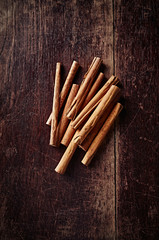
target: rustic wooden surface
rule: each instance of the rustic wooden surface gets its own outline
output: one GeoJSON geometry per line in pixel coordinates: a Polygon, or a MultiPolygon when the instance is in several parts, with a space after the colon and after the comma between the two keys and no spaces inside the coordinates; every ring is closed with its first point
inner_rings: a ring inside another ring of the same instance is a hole
{"type": "Polygon", "coordinates": [[[0,165],[0,240],[38,240],[47,239],[68,240],[137,239],[158,239],[159,213],[159,195],[158,140],[159,128],[158,93],[158,49],[159,25],[157,1],[118,1],[102,0],[86,1],[38,0],[22,1],[0,0],[0,137],[0,165]],[[104,142],[94,160],[89,168],[84,167],[80,162],[84,153],[78,149],[65,175],[61,176],[53,171],[65,150],[61,145],[60,150],[49,146],[49,128],[45,123],[51,111],[55,65],[58,60],[63,63],[63,82],[66,76],[73,59],[79,61],[81,68],[74,82],[80,82],[82,76],[95,55],[102,58],[106,67],[102,67],[107,78],[113,73],[117,74],[122,82],[125,101],[125,109],[117,122],[115,127],[104,142]]]}
{"type": "Polygon", "coordinates": [[[115,50],[115,73],[122,79],[123,87],[123,92],[125,100],[125,112],[121,115],[117,129],[118,129],[116,138],[117,152],[116,170],[117,170],[116,178],[117,194],[116,206],[117,218],[117,233],[118,239],[127,239],[131,240],[136,239],[159,239],[159,103],[158,99],[159,93],[159,82],[158,78],[159,68],[158,64],[159,50],[158,44],[159,34],[159,1],[147,1],[116,1],[115,4],[115,50]]]}

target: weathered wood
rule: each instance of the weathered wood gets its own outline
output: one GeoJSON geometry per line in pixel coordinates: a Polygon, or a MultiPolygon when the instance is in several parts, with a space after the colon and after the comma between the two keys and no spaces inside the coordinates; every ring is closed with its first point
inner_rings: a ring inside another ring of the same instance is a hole
{"type": "Polygon", "coordinates": [[[77,239],[104,239],[111,240],[115,238],[121,240],[149,239],[158,240],[159,202],[158,137],[159,133],[158,118],[158,42],[159,34],[158,30],[159,20],[157,1],[115,1],[112,6],[113,1],[81,1],[55,1],[51,0],[40,1],[0,0],[0,131],[0,233],[1,239],[12,240],[27,239],[31,240],[54,239],[77,239]],[[73,59],[78,61],[82,67],[75,78],[75,82],[80,82],[94,56],[100,56],[106,65],[105,74],[108,79],[113,73],[113,48],[114,50],[114,73],[119,77],[123,84],[123,92],[125,99],[125,112],[121,113],[120,119],[117,124],[116,133],[111,132],[101,147],[90,168],[86,169],[80,162],[84,154],[78,148],[65,175],[61,176],[53,171],[66,148],[54,149],[48,145],[50,128],[44,125],[51,111],[53,86],[51,76],[55,71],[55,63],[60,60],[64,66],[62,79],[65,79],[73,59]],[[113,5],[114,11],[114,49],[113,47],[113,5]],[[114,169],[114,156],[116,160],[116,164],[114,169]],[[116,178],[113,171],[117,172],[116,178]]]}
{"type": "Polygon", "coordinates": [[[113,20],[112,1],[73,1],[55,1],[51,0],[41,1],[34,0],[28,1],[22,1],[0,0],[0,7],[1,24],[0,41],[1,50],[0,93],[1,102],[0,143],[1,147],[0,156],[1,165],[0,182],[1,199],[0,222],[0,234],[2,239],[11,240],[27,239],[31,240],[54,239],[76,240],[87,239],[114,239],[115,233],[115,200],[114,195],[115,191],[114,180],[114,142],[112,133],[106,141],[107,147],[104,143],[91,168],[86,169],[81,163],[82,153],[79,149],[75,154],[65,176],[61,176],[53,171],[64,151],[62,145],[59,150],[48,146],[50,129],[45,123],[51,111],[53,86],[51,75],[55,73],[55,63],[59,61],[64,65],[64,69],[62,79],[65,79],[73,59],[78,61],[82,67],[76,77],[75,82],[80,82],[94,56],[101,57],[106,66],[104,73],[107,78],[113,74],[113,54],[112,50],[113,38],[113,20]]]}
{"type": "Polygon", "coordinates": [[[158,57],[159,47],[158,43],[159,35],[159,18],[159,10],[158,1],[148,1],[115,1],[115,10],[114,14],[115,18],[115,63],[116,69],[115,73],[122,81],[124,90],[123,92],[125,99],[125,114],[123,113],[117,126],[117,134],[116,138],[117,152],[117,235],[119,240],[132,240],[136,239],[145,240],[157,240],[159,236],[159,163],[158,149],[159,123],[158,118],[159,110],[158,91],[159,93],[158,69],[158,57]]]}

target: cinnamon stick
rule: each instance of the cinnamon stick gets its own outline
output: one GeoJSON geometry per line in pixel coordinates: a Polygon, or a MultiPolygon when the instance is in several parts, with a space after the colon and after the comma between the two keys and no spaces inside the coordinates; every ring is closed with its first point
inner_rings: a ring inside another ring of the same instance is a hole
{"type": "Polygon", "coordinates": [[[78,129],[82,124],[84,122],[88,119],[89,115],[95,108],[100,102],[105,94],[110,88],[112,85],[116,85],[119,81],[118,78],[112,75],[110,78],[104,85],[97,93],[89,102],[85,107],[79,114],[73,122],[72,125],[73,128],[78,129]]]}
{"type": "Polygon", "coordinates": [[[61,144],[67,147],[69,144],[76,131],[71,125],[72,125],[72,121],[71,121],[68,126],[61,141],[61,144]]]}
{"type": "Polygon", "coordinates": [[[72,65],[69,72],[65,82],[61,91],[60,98],[60,110],[66,98],[70,88],[72,84],[72,82],[79,67],[79,63],[77,61],[73,61],[72,65]]]}
{"type": "MultiPolygon", "coordinates": [[[[104,77],[104,74],[102,73],[100,73],[97,79],[93,85],[90,91],[85,99],[83,104],[81,108],[82,110],[86,104],[87,104],[91,97],[93,97],[95,93],[99,87],[100,84],[104,77]],[[89,98],[88,96],[89,94],[89,98]]],[[[68,126],[66,131],[61,141],[61,145],[62,144],[67,147],[69,144],[72,138],[76,131],[72,126],[73,122],[74,121],[71,121],[68,126]]],[[[90,65],[88,72],[84,75],[87,75],[91,68],[91,67],[90,65]]]]}
{"type": "Polygon", "coordinates": [[[121,111],[123,107],[120,103],[117,103],[109,116],[105,122],[103,126],[94,140],[86,153],[82,161],[83,164],[87,166],[89,165],[91,161],[98,149],[102,142],[106,136],[111,127],[119,114],[121,111]]]}
{"type": "MultiPolygon", "coordinates": [[[[73,138],[70,143],[62,157],[60,161],[55,169],[56,172],[60,174],[64,174],[69,163],[72,157],[78,146],[74,141],[74,138],[73,138]]],[[[79,130],[77,130],[74,136],[75,137],[79,134],[79,130]]]]}
{"type": "MultiPolygon", "coordinates": [[[[77,61],[73,61],[73,62],[70,69],[65,82],[61,91],[60,96],[60,101],[59,112],[60,110],[61,109],[66,98],[70,88],[72,84],[72,82],[79,67],[79,63],[77,61]]],[[[51,125],[51,117],[52,119],[51,114],[53,113],[51,113],[46,123],[47,125],[51,125]]]]}
{"type": "Polygon", "coordinates": [[[92,98],[96,93],[101,83],[104,78],[104,74],[102,72],[100,73],[99,73],[98,77],[94,83],[88,94],[85,99],[84,103],[82,107],[84,108],[87,104],[92,98]]]}
{"type": "Polygon", "coordinates": [[[47,120],[46,124],[49,125],[51,125],[52,115],[52,111],[48,119],[47,120]]]}
{"type": "Polygon", "coordinates": [[[102,126],[112,110],[114,106],[117,102],[119,100],[120,94],[117,94],[116,98],[114,99],[110,105],[111,106],[107,109],[106,110],[98,121],[97,123],[87,136],[84,140],[79,147],[83,149],[85,151],[87,151],[89,147],[98,133],[102,126]]]}
{"type": "Polygon", "coordinates": [[[93,128],[96,124],[102,115],[105,111],[105,110],[109,108],[110,105],[116,97],[118,93],[119,95],[120,90],[117,86],[113,85],[112,85],[108,91],[104,96],[99,104],[92,114],[88,120],[82,128],[78,136],[76,137],[75,141],[79,146],[82,143],[89,133],[93,128]]]}
{"type": "Polygon", "coordinates": [[[66,113],[78,91],[79,87],[79,85],[75,84],[73,84],[71,89],[67,100],[62,114],[61,119],[58,125],[58,131],[57,129],[58,137],[57,135],[58,143],[57,145],[59,145],[60,142],[62,138],[69,123],[69,119],[67,118],[66,113]]]}
{"type": "Polygon", "coordinates": [[[79,110],[82,105],[87,94],[96,75],[102,62],[103,61],[99,58],[97,57],[95,58],[94,58],[93,62],[90,67],[85,77],[75,98],[71,105],[71,106],[67,113],[67,117],[70,119],[74,119],[79,110]]]}
{"type": "Polygon", "coordinates": [[[54,90],[53,102],[52,111],[52,118],[51,123],[50,140],[50,145],[56,146],[56,135],[58,123],[59,106],[60,102],[59,103],[60,87],[60,83],[61,67],[61,63],[58,62],[56,65],[56,67],[55,81],[54,90]]]}

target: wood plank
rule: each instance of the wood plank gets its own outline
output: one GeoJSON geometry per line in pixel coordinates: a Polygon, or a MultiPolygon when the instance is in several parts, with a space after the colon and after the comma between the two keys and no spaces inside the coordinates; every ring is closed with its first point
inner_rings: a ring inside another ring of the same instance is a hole
{"type": "Polygon", "coordinates": [[[113,40],[113,20],[112,1],[108,0],[92,1],[55,1],[51,0],[41,1],[32,0],[28,1],[2,1],[1,3],[1,12],[2,26],[0,35],[1,55],[0,89],[1,103],[0,143],[1,147],[0,157],[1,161],[0,187],[1,195],[0,232],[2,239],[16,240],[21,239],[37,240],[46,239],[80,239],[114,239],[115,231],[115,200],[114,195],[115,191],[114,180],[114,140],[112,132],[102,146],[90,168],[85,168],[80,162],[83,155],[80,149],[76,153],[65,176],[58,175],[54,170],[65,149],[62,145],[59,150],[49,146],[49,127],[45,123],[51,111],[53,87],[53,78],[56,62],[60,61],[64,65],[63,74],[63,80],[71,65],[73,59],[78,60],[82,67],[75,82],[80,82],[83,75],[86,71],[94,56],[98,56],[102,58],[106,66],[104,70],[107,78],[113,73],[113,54],[112,50],[113,40]]]}
{"type": "Polygon", "coordinates": [[[116,55],[115,61],[116,69],[116,74],[121,78],[123,85],[123,92],[125,99],[125,111],[122,115],[118,124],[116,141],[117,147],[117,219],[118,239],[127,239],[131,240],[138,239],[145,239],[157,240],[159,235],[158,222],[159,224],[159,182],[158,147],[159,125],[158,116],[159,110],[158,91],[159,93],[158,69],[158,54],[159,48],[158,44],[159,34],[158,28],[159,24],[158,14],[159,14],[157,1],[115,1],[115,35],[116,45],[115,43],[116,55]]]}

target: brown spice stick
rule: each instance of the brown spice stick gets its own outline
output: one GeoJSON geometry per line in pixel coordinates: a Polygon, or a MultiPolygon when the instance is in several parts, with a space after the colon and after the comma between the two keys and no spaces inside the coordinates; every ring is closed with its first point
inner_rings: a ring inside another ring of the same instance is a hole
{"type": "Polygon", "coordinates": [[[75,141],[79,146],[82,143],[89,133],[93,128],[96,124],[102,115],[105,111],[105,110],[109,108],[110,105],[116,97],[118,93],[119,95],[120,90],[117,86],[113,85],[112,85],[110,89],[108,91],[104,96],[102,99],[102,100],[92,114],[88,120],[82,128],[78,136],[76,137],[75,141]]]}
{"type": "Polygon", "coordinates": [[[47,120],[46,124],[49,125],[51,125],[52,115],[52,111],[48,119],[47,120]]]}
{"type": "Polygon", "coordinates": [[[106,110],[98,121],[97,123],[87,136],[84,140],[79,147],[83,149],[85,151],[87,151],[89,147],[98,133],[108,116],[112,110],[114,106],[117,102],[119,100],[120,94],[118,94],[111,104],[109,108],[107,109],[106,110]]]}
{"type": "MultiPolygon", "coordinates": [[[[64,174],[69,163],[72,157],[78,146],[74,141],[74,138],[73,138],[70,143],[62,157],[60,161],[55,169],[56,172],[62,174],[64,174]]],[[[77,130],[74,136],[75,138],[77,134],[78,135],[79,130],[77,130]]]]}
{"type": "Polygon", "coordinates": [[[58,62],[56,65],[56,67],[55,81],[54,90],[53,102],[52,113],[52,119],[51,123],[50,140],[50,145],[55,146],[56,146],[56,135],[58,123],[59,106],[60,102],[59,104],[60,87],[61,67],[61,63],[58,62]]]}
{"type": "MultiPolygon", "coordinates": [[[[66,98],[70,88],[72,84],[72,82],[79,67],[79,63],[75,61],[73,61],[73,62],[70,69],[64,84],[60,94],[60,101],[59,112],[60,110],[61,109],[66,98]]],[[[51,125],[51,120],[52,116],[51,115],[53,113],[51,113],[48,119],[46,123],[47,125],[51,125]]]]}
{"type": "Polygon", "coordinates": [[[101,83],[104,78],[104,74],[102,73],[101,72],[98,76],[98,77],[94,83],[87,96],[86,96],[83,106],[82,107],[83,109],[92,98],[93,96],[94,98],[94,96],[99,88],[99,87],[101,83]]]}
{"type": "Polygon", "coordinates": [[[58,141],[57,145],[59,145],[62,138],[69,123],[69,119],[67,118],[66,114],[68,110],[68,109],[70,106],[78,91],[79,87],[79,85],[75,84],[73,84],[71,89],[67,100],[62,114],[61,119],[58,125],[58,129],[57,131],[58,135],[57,137],[58,141]]]}
{"type": "Polygon", "coordinates": [[[112,75],[110,78],[104,85],[97,93],[89,102],[85,107],[79,114],[73,122],[72,125],[73,128],[78,129],[88,118],[90,113],[92,112],[102,99],[102,98],[105,94],[110,88],[112,85],[116,85],[119,81],[116,77],[112,75]]]}
{"type": "Polygon", "coordinates": [[[120,103],[117,103],[109,116],[105,122],[103,126],[94,140],[86,153],[82,161],[83,164],[87,166],[89,165],[91,161],[98,149],[102,142],[106,136],[111,127],[119,114],[121,111],[123,107],[120,103]]]}
{"type": "MultiPolygon", "coordinates": [[[[68,126],[64,135],[61,141],[61,145],[62,144],[67,147],[69,144],[76,131],[72,126],[73,122],[74,121],[71,121],[68,126]]],[[[93,97],[92,93],[93,95],[97,89],[98,89],[101,82],[104,77],[104,74],[102,73],[100,73],[97,79],[93,85],[89,93],[87,93],[91,96],[89,97],[93,97]],[[91,95],[90,93],[91,91],[91,95]]],[[[83,109],[86,104],[87,104],[89,100],[90,99],[86,97],[83,104],[81,109],[83,109]]],[[[86,76],[90,70],[92,65],[94,64],[92,63],[90,67],[89,68],[89,69],[85,75],[86,76]]]]}
{"type": "Polygon", "coordinates": [[[72,84],[72,82],[79,67],[79,63],[77,61],[73,61],[72,65],[69,72],[65,82],[61,91],[60,98],[60,110],[66,98],[70,88],[72,84]]]}
{"type": "Polygon", "coordinates": [[[68,126],[61,141],[61,144],[67,147],[69,144],[76,131],[71,125],[72,125],[72,121],[71,121],[68,126]]]}
{"type": "Polygon", "coordinates": [[[70,108],[68,112],[67,113],[67,117],[70,119],[74,119],[79,110],[82,105],[87,94],[96,75],[102,62],[103,61],[99,58],[97,56],[94,60],[85,76],[84,80],[83,80],[79,90],[77,94],[77,95],[72,103],[70,108]]]}

